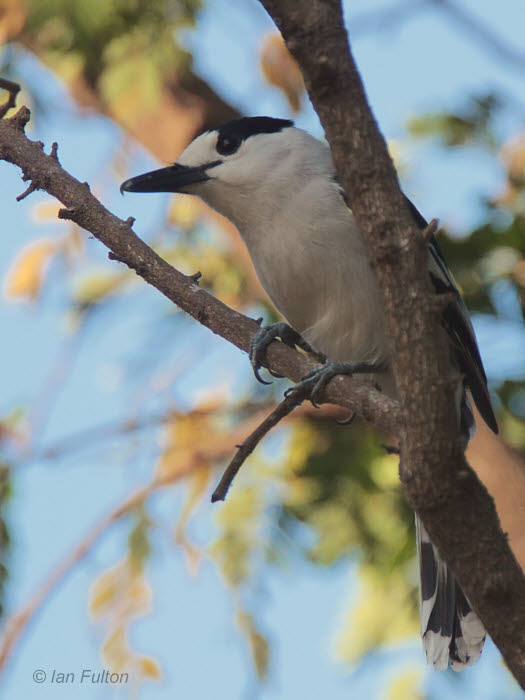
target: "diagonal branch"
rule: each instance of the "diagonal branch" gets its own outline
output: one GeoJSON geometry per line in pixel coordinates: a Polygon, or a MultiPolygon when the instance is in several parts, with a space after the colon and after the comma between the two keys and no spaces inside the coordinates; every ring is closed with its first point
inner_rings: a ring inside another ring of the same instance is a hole
{"type": "Polygon", "coordinates": [[[525,53],[513,47],[493,30],[490,25],[466,9],[459,3],[454,2],[451,0],[431,0],[431,3],[445,13],[453,20],[467,33],[480,44],[483,45],[501,60],[506,62],[508,66],[519,72],[522,77],[525,66],[525,53]]]}
{"type": "Polygon", "coordinates": [[[29,602],[20,610],[9,618],[2,629],[2,636],[0,640],[0,671],[3,669],[15,646],[33,619],[53,593],[73,569],[89,552],[93,548],[112,525],[139,505],[146,501],[148,497],[156,491],[171,484],[189,474],[196,466],[190,462],[187,468],[183,469],[175,475],[171,474],[163,478],[155,479],[129,496],[123,503],[101,519],[49,574],[41,584],[29,602]]]}
{"type": "MultiPolygon", "coordinates": [[[[24,181],[30,180],[34,189],[42,189],[58,199],[66,208],[60,210],[59,217],[73,221],[91,233],[110,249],[112,258],[126,264],[145,280],[200,323],[246,352],[249,348],[250,339],[260,329],[255,321],[233,310],[200,288],[193,276],[187,276],[174,268],[138,237],[132,229],[133,219],[121,220],[106,209],[91,193],[88,184],[79,182],[61,167],[54,147],[50,155],[45,155],[42,143],[29,140],[23,131],[30,117],[29,110],[23,106],[13,118],[0,120],[0,158],[22,168],[24,181]]],[[[397,403],[358,380],[341,377],[333,380],[326,393],[326,400],[348,408],[386,432],[396,433],[400,423],[397,403]]],[[[268,348],[268,366],[276,373],[297,381],[317,364],[314,358],[297,352],[277,341],[268,348]]]]}
{"type": "Polygon", "coordinates": [[[211,498],[212,504],[220,500],[224,500],[235,477],[246,460],[252,453],[260,442],[268,433],[275,426],[303,402],[305,398],[305,393],[295,388],[290,392],[286,392],[285,397],[243,442],[237,446],[237,451],[222,476],[218,485],[214,491],[211,498]]]}
{"type": "Polygon", "coordinates": [[[177,484],[206,465],[213,465],[225,459],[230,451],[230,441],[238,440],[261,418],[258,414],[248,418],[237,425],[233,431],[228,435],[228,439],[216,441],[212,447],[196,451],[188,458],[177,464],[176,469],[162,475],[157,475],[147,484],[135,490],[119,505],[99,520],[86,534],[83,538],[49,573],[40,584],[28,603],[4,622],[0,638],[0,672],[3,670],[15,647],[35,617],[56,590],[73,570],[98,543],[111,526],[146,501],[154,494],[163,489],[177,484]]]}
{"type": "Polygon", "coordinates": [[[391,351],[391,359],[399,395],[404,426],[401,436],[400,476],[410,503],[420,515],[430,535],[455,573],[517,680],[525,689],[525,578],[513,555],[501,530],[493,501],[466,462],[461,448],[454,401],[455,380],[450,366],[448,349],[438,323],[439,311],[431,301],[430,281],[427,273],[426,242],[414,223],[399,187],[397,177],[383,137],[369,107],[362,82],[349,47],[340,0],[260,0],[282,33],[289,48],[301,67],[310,98],[325,130],[339,175],[364,239],[383,294],[391,351]]]}

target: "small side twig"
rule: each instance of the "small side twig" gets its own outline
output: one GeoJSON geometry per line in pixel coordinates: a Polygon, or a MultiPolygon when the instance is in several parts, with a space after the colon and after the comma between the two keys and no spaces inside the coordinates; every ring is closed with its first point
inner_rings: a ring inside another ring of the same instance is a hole
{"type": "Polygon", "coordinates": [[[21,201],[31,194],[39,189],[37,185],[34,184],[34,182],[31,182],[24,192],[16,197],[16,201],[19,202],[21,201]]]}
{"type": "Polygon", "coordinates": [[[211,502],[214,503],[220,500],[224,500],[231,485],[235,477],[246,460],[260,442],[270,430],[302,403],[306,396],[303,390],[292,389],[283,400],[248,437],[243,443],[239,445],[236,453],[223,474],[218,485],[213,493],[211,497],[211,502]]]}
{"type": "Polygon", "coordinates": [[[3,669],[14,647],[30,622],[50,597],[59,585],[68,575],[78,562],[82,560],[112,525],[138,505],[142,504],[151,494],[183,478],[199,467],[198,463],[190,460],[181,471],[174,474],[170,473],[164,477],[155,479],[148,484],[138,489],[126,498],[124,502],[107,515],[102,518],[64,558],[58,565],[54,567],[38,588],[26,606],[10,617],[4,624],[0,641],[0,670],[3,669]]]}
{"type": "Polygon", "coordinates": [[[58,144],[57,142],[53,142],[51,148],[49,156],[52,158],[59,164],[58,153],[58,144]]]}
{"type": "Polygon", "coordinates": [[[72,207],[61,207],[58,212],[58,218],[64,220],[69,220],[74,221],[74,218],[78,212],[76,208],[72,207]]]}
{"type": "Polygon", "coordinates": [[[16,106],[16,99],[18,94],[22,87],[18,84],[5,78],[0,78],[0,88],[6,90],[9,94],[8,98],[0,107],[0,118],[3,118],[10,109],[16,106]]]}
{"type": "Polygon", "coordinates": [[[125,260],[112,251],[109,251],[107,255],[108,259],[119,262],[125,264],[127,264],[125,260]]]}
{"type": "Polygon", "coordinates": [[[426,228],[423,232],[423,236],[424,240],[428,243],[432,238],[437,231],[439,226],[439,219],[433,218],[428,224],[426,228]]]}

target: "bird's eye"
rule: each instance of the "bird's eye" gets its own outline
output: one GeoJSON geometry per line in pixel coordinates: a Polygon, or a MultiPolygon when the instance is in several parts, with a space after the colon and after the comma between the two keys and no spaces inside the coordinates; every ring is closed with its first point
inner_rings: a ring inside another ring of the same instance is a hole
{"type": "Polygon", "coordinates": [[[228,135],[219,135],[217,142],[216,149],[219,154],[224,155],[230,155],[236,152],[241,144],[242,140],[239,136],[232,134],[228,135]]]}

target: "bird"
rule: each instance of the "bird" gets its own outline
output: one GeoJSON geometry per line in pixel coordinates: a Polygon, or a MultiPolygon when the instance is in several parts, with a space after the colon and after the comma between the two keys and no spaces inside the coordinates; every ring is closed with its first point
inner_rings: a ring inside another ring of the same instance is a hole
{"type": "MultiPolygon", "coordinates": [[[[369,373],[387,395],[397,396],[390,363],[385,318],[379,287],[369,261],[363,239],[338,178],[328,143],[316,138],[287,119],[261,116],[235,119],[196,136],[174,164],[130,178],[121,184],[121,192],[169,192],[195,195],[234,224],[245,243],[260,282],[284,321],[260,329],[250,345],[250,359],[257,377],[267,345],[275,339],[315,351],[329,360],[302,381],[310,384],[312,401],[318,400],[326,383],[337,374],[369,373]]],[[[486,636],[485,628],[416,513],[416,534],[420,576],[420,611],[421,633],[427,660],[437,670],[461,670],[479,660],[486,636]]],[[[436,294],[448,294],[451,300],[442,311],[440,322],[447,339],[451,362],[458,370],[457,413],[465,446],[474,433],[475,424],[467,390],[488,427],[495,433],[498,429],[487,385],[487,380],[470,317],[434,236],[428,239],[428,273],[436,294]]],[[[428,223],[406,196],[405,201],[418,228],[425,231],[428,223]]]]}

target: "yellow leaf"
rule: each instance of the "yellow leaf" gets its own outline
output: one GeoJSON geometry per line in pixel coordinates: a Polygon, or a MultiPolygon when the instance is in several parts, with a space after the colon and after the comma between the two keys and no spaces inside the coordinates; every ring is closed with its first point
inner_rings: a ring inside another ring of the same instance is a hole
{"type": "Polygon", "coordinates": [[[421,691],[421,671],[416,669],[408,669],[395,677],[386,693],[385,700],[420,700],[424,697],[421,691]]]}
{"type": "Polygon", "coordinates": [[[67,263],[71,263],[72,260],[82,254],[84,249],[84,238],[78,226],[72,225],[67,233],[62,239],[61,246],[64,257],[67,263]]]}
{"type": "Polygon", "coordinates": [[[260,66],[263,74],[269,84],[273,85],[282,91],[286,97],[292,110],[298,112],[301,106],[301,98],[304,92],[304,84],[302,75],[296,62],[288,50],[281,35],[277,33],[271,33],[264,38],[260,52],[260,66]]]}
{"type": "Polygon", "coordinates": [[[178,546],[182,548],[185,556],[186,564],[189,574],[195,576],[198,572],[199,565],[203,556],[203,552],[198,548],[187,538],[183,532],[175,532],[175,541],[178,546]]]}
{"type": "Polygon", "coordinates": [[[132,660],[132,655],[127,643],[125,627],[121,625],[105,639],[102,649],[102,656],[105,663],[109,668],[116,672],[121,672],[129,665],[132,660]]]}
{"type": "Polygon", "coordinates": [[[77,303],[82,306],[87,306],[101,302],[107,297],[116,293],[121,287],[127,276],[126,270],[121,272],[97,272],[86,275],[77,281],[74,295],[77,303]]]}
{"type": "Polygon", "coordinates": [[[151,550],[149,538],[149,531],[151,523],[143,507],[139,507],[138,512],[138,519],[128,538],[128,558],[129,564],[137,574],[143,571],[144,564],[149,555],[151,550]]]}
{"type": "Polygon", "coordinates": [[[417,619],[416,610],[410,589],[401,572],[392,572],[387,580],[371,567],[362,565],[359,571],[360,585],[357,597],[353,596],[337,641],[337,656],[353,664],[371,650],[383,645],[399,642],[415,635],[417,631],[417,619]]]}
{"type": "Polygon", "coordinates": [[[525,287],[525,259],[523,259],[517,263],[512,273],[515,279],[520,286],[525,287]]]}
{"type": "Polygon", "coordinates": [[[159,665],[157,661],[153,658],[148,656],[140,656],[139,661],[140,676],[154,680],[160,680],[162,676],[161,670],[159,665]]]}
{"type": "Polygon", "coordinates": [[[260,547],[259,530],[261,519],[261,512],[264,507],[264,503],[261,499],[259,491],[254,488],[241,488],[237,483],[236,488],[232,489],[225,502],[217,512],[216,519],[220,535],[211,546],[209,551],[229,585],[237,587],[250,575],[252,564],[252,552],[260,547]]]}
{"type": "Polygon", "coordinates": [[[195,226],[202,212],[202,205],[197,198],[189,195],[179,195],[172,199],[168,214],[168,222],[176,226],[185,231],[191,231],[195,226]]]}
{"type": "Polygon", "coordinates": [[[504,144],[499,154],[507,173],[507,181],[504,190],[498,197],[496,201],[501,207],[515,208],[523,194],[525,183],[525,135],[521,134],[513,138],[504,144]]]}
{"type": "Polygon", "coordinates": [[[267,640],[260,632],[257,628],[253,616],[245,611],[240,611],[237,617],[239,625],[246,635],[248,639],[252,656],[259,679],[262,680],[266,677],[269,665],[269,645],[267,640]]]}
{"type": "Polygon", "coordinates": [[[115,598],[118,591],[118,573],[116,568],[113,568],[100,575],[92,585],[90,589],[88,607],[90,615],[96,620],[100,619],[106,616],[107,612],[115,598]]]}
{"type": "Polygon", "coordinates": [[[211,470],[209,465],[204,465],[191,472],[187,479],[187,496],[179,519],[175,527],[174,534],[174,540],[176,544],[182,548],[186,557],[187,568],[191,574],[196,574],[203,553],[186,537],[185,530],[188,521],[192,513],[201,501],[204,495],[207,491],[211,470]]]}
{"type": "Polygon", "coordinates": [[[43,282],[47,266],[56,250],[56,243],[50,239],[41,239],[24,247],[16,257],[8,271],[4,289],[5,296],[9,299],[25,299],[34,300],[38,298],[43,282]]]}
{"type": "Polygon", "coordinates": [[[12,38],[17,37],[22,30],[25,23],[26,13],[23,3],[19,0],[3,0],[0,6],[0,44],[4,44],[12,38]]]}
{"type": "Polygon", "coordinates": [[[190,464],[206,463],[205,454],[207,450],[212,451],[212,446],[216,446],[217,436],[213,426],[213,408],[204,407],[195,410],[191,413],[183,414],[173,413],[172,418],[166,425],[164,432],[164,450],[158,461],[156,469],[156,476],[163,479],[171,476],[176,478],[179,473],[186,470],[190,464]]]}
{"type": "Polygon", "coordinates": [[[188,494],[182,510],[177,530],[183,530],[184,529],[191,514],[201,500],[207,489],[210,476],[210,467],[207,465],[193,471],[187,478],[188,494]]]}
{"type": "Polygon", "coordinates": [[[151,611],[152,592],[151,588],[144,576],[140,575],[131,579],[129,583],[129,587],[126,593],[125,606],[126,613],[129,617],[134,616],[141,616],[146,614],[151,611]]]}
{"type": "Polygon", "coordinates": [[[521,134],[517,137],[515,137],[505,143],[500,152],[500,157],[507,169],[509,180],[515,180],[522,181],[525,176],[525,135],[521,134]]]}
{"type": "Polygon", "coordinates": [[[33,207],[32,214],[33,219],[38,222],[44,222],[57,219],[59,210],[62,205],[54,200],[46,200],[38,203],[33,207]]]}

